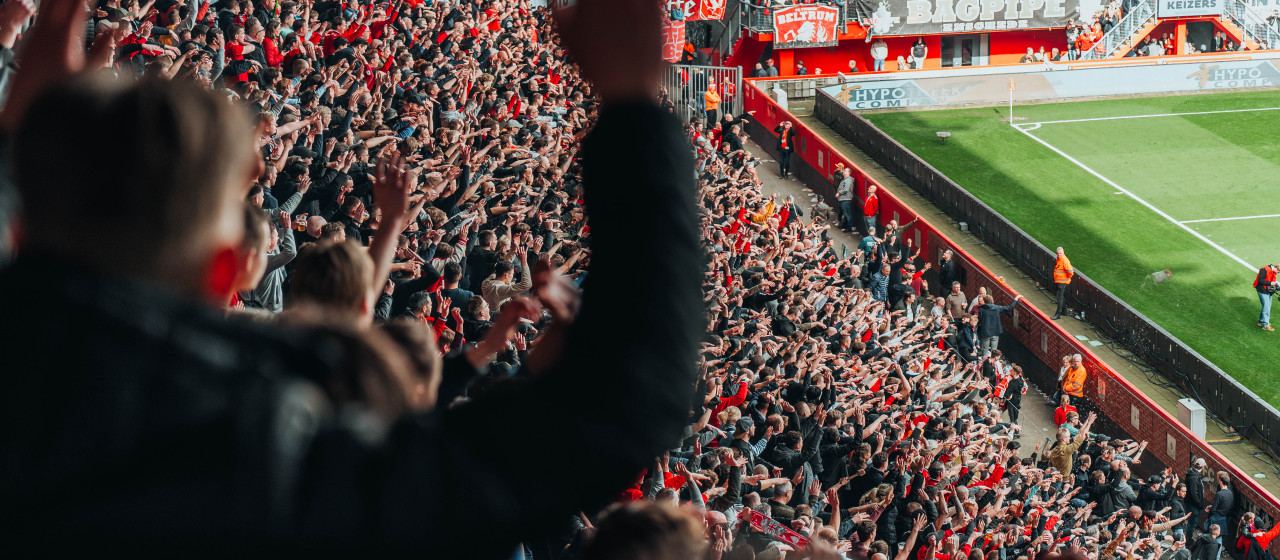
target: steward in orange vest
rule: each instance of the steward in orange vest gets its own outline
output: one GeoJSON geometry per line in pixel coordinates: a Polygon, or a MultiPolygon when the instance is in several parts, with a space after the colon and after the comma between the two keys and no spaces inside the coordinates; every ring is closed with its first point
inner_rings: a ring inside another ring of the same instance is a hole
{"type": "Polygon", "coordinates": [[[1062,385],[1063,392],[1074,397],[1082,398],[1083,394],[1084,382],[1088,374],[1082,364],[1074,364],[1068,370],[1062,385]]]}
{"type": "Polygon", "coordinates": [[[1067,287],[1071,281],[1074,275],[1074,270],[1062,247],[1057,247],[1057,259],[1054,268],[1053,275],[1054,281],[1057,286],[1057,309],[1052,319],[1057,320],[1062,315],[1067,312],[1066,303],[1066,295],[1067,287]]]}

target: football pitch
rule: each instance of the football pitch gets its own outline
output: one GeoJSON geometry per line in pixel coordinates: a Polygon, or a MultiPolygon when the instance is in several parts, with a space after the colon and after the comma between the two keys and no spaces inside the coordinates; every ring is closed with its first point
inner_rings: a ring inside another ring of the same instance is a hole
{"type": "MultiPolygon", "coordinates": [[[[1008,107],[867,114],[868,119],[1048,247],[1064,246],[1074,265],[1275,406],[1280,406],[1280,331],[1266,332],[1256,326],[1260,305],[1251,283],[1259,266],[1280,261],[1280,91],[1269,91],[1015,106],[1015,127],[1007,124],[1008,107]],[[1172,278],[1157,287],[1145,277],[1166,268],[1173,272],[1172,278]],[[953,133],[945,146],[935,136],[939,130],[953,133]]],[[[1273,321],[1280,326],[1280,305],[1273,306],[1273,321]]]]}

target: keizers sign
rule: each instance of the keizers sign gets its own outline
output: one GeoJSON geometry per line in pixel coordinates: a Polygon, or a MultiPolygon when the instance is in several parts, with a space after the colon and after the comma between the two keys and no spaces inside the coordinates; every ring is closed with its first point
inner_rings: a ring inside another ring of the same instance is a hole
{"type": "Polygon", "coordinates": [[[1065,27],[1067,21],[1078,16],[1080,0],[883,0],[878,2],[871,16],[859,22],[874,35],[909,35],[1065,27]]]}
{"type": "Polygon", "coordinates": [[[1161,18],[1176,17],[1201,16],[1222,15],[1225,9],[1224,0],[1157,0],[1157,17],[1161,18]]]}
{"type": "Polygon", "coordinates": [[[774,11],[774,48],[796,48],[833,46],[837,45],[839,28],[839,7],[826,5],[796,5],[774,11]]]}

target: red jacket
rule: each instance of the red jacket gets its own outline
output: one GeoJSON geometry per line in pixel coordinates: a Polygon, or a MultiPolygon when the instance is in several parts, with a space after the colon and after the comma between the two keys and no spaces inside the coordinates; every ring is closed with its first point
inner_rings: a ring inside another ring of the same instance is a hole
{"type": "Polygon", "coordinates": [[[740,406],[745,402],[747,395],[747,383],[742,383],[735,394],[730,397],[722,398],[715,408],[713,409],[710,421],[712,426],[719,427],[720,423],[718,417],[719,413],[731,406],[740,406]]]}

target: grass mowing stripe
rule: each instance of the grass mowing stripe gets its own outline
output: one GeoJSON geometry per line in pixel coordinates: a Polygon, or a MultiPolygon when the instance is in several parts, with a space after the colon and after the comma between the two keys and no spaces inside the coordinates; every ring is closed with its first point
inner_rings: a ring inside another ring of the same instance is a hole
{"type": "MultiPolygon", "coordinates": [[[[1255,328],[1259,305],[1251,285],[1253,271],[1241,270],[1239,264],[1128,197],[1114,197],[1115,189],[1023,134],[1017,133],[991,108],[865,114],[871,121],[1048,247],[1067,246],[1073,265],[1193,348],[1273,405],[1280,405],[1280,377],[1272,372],[1272,364],[1280,363],[1280,333],[1267,333],[1255,328]],[[1157,287],[1142,281],[1147,273],[1167,268],[1175,270],[1174,278],[1157,287]],[[954,133],[945,146],[939,143],[934,133],[944,130],[954,133]]],[[[1221,149],[1247,149],[1267,161],[1280,161],[1280,144],[1273,132],[1280,128],[1280,111],[1142,119],[1142,137],[1098,138],[1099,146],[1114,151],[1123,160],[1135,143],[1148,142],[1171,132],[1162,122],[1185,121],[1213,133],[1213,143],[1199,147],[1196,157],[1170,160],[1142,185],[1124,184],[1153,202],[1146,190],[1179,183],[1187,168],[1219,166],[1221,149]]],[[[1018,107],[1015,114],[1036,121],[1276,107],[1276,92],[1258,92],[1095,101],[1018,107]]],[[[1280,198],[1280,190],[1272,180],[1249,190],[1233,190],[1240,170],[1221,165],[1221,178],[1200,188],[1223,193],[1212,206],[1198,203],[1177,210],[1186,218],[1230,217],[1275,212],[1264,204],[1280,198]],[[1214,214],[1236,197],[1255,201],[1254,211],[1214,214]]],[[[1271,229],[1280,229],[1280,218],[1190,224],[1196,229],[1254,263],[1279,261],[1271,229]]],[[[1110,127],[1104,123],[1059,126],[1110,127]]],[[[1051,132],[1056,146],[1058,125],[1051,132]]]]}
{"type": "Polygon", "coordinates": [[[1207,111],[1180,113],[1165,113],[1141,115],[1133,115],[1087,118],[1066,120],[1046,121],[1030,123],[1024,123],[1020,126],[1085,122],[1111,120],[1133,119],[1163,117],[1202,115],[1235,113],[1280,110],[1280,107],[1267,107],[1263,108],[1237,109],[1229,110],[1207,111]]]}
{"type": "Polygon", "coordinates": [[[1128,196],[1165,219],[1177,225],[1186,231],[1242,265],[1248,269],[1254,269],[1250,264],[1193,229],[1185,225],[1163,211],[1107,178],[1078,160],[1021,127],[1015,127],[1021,132],[1080,167],[1087,172],[1128,196]]]}

